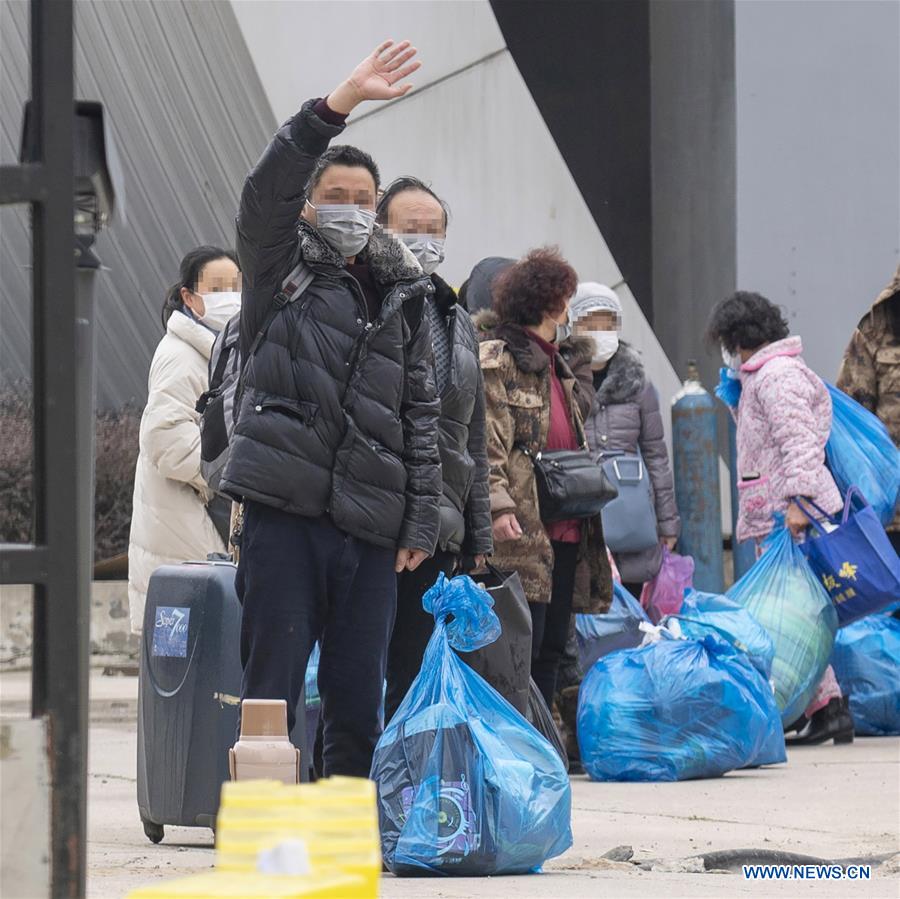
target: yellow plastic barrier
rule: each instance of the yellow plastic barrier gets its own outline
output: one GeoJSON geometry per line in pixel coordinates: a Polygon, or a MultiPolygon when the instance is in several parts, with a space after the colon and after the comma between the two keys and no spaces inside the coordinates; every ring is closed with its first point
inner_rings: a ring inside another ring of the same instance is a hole
{"type": "Polygon", "coordinates": [[[215,870],[179,879],[143,887],[129,893],[125,899],[369,899],[372,895],[370,888],[361,877],[341,874],[313,874],[302,876],[280,876],[215,870]]]}
{"type": "Polygon", "coordinates": [[[270,899],[377,899],[382,863],[377,818],[375,784],[361,778],[335,777],[310,784],[288,785],[272,780],[227,782],[223,787],[216,829],[216,870],[178,880],[156,884],[131,892],[126,899],[270,899]],[[257,872],[261,853],[270,853],[282,844],[300,843],[309,875],[265,875],[257,872]]]}
{"type": "Polygon", "coordinates": [[[376,807],[375,785],[369,780],[335,776],[312,784],[286,785],[276,781],[229,782],[224,784],[216,831],[216,865],[218,869],[239,872],[255,871],[261,851],[266,852],[285,842],[298,841],[303,844],[311,870],[316,873],[336,872],[361,877],[371,898],[378,895],[381,872],[381,856],[376,807]]]}

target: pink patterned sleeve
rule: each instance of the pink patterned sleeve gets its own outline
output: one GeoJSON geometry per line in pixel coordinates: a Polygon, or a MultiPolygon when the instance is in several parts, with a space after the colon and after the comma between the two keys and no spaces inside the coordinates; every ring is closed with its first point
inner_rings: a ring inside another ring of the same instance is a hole
{"type": "Polygon", "coordinates": [[[769,422],[771,436],[780,453],[784,488],[784,501],[796,496],[815,497],[821,482],[821,471],[825,465],[825,441],[822,436],[823,429],[820,420],[824,406],[829,405],[827,394],[820,396],[814,383],[798,365],[786,364],[762,379],[759,388],[759,398],[769,422]]]}

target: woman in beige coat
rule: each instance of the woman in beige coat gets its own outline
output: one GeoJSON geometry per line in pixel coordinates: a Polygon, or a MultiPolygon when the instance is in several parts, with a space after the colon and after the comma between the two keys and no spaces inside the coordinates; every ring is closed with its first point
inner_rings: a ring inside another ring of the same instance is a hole
{"type": "Polygon", "coordinates": [[[162,313],[166,332],[153,355],[148,380],[148,399],[141,422],[129,548],[129,601],[132,632],[141,633],[147,589],[151,573],[161,565],[205,558],[209,552],[223,552],[226,547],[206,508],[213,496],[201,477],[199,415],[194,406],[208,384],[208,360],[217,333],[240,308],[240,275],[234,254],[216,247],[202,246],[190,251],[181,262],[179,282],[169,290],[162,313]]]}

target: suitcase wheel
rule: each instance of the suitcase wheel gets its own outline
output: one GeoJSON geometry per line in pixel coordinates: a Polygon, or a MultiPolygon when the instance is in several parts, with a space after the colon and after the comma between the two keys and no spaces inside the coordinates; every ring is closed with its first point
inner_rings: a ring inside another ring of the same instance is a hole
{"type": "Polygon", "coordinates": [[[145,834],[152,843],[159,844],[164,838],[164,826],[146,820],[142,820],[143,827],[145,834]]]}

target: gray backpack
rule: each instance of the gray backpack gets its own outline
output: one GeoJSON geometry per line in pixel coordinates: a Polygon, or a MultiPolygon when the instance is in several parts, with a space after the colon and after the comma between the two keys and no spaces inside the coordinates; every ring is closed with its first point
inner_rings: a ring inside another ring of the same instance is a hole
{"type": "MultiPolygon", "coordinates": [[[[196,409],[200,413],[201,457],[201,473],[209,488],[218,492],[223,470],[228,458],[230,441],[234,429],[237,410],[237,399],[242,378],[242,362],[240,352],[240,312],[231,319],[217,336],[212,349],[209,362],[209,387],[197,400],[196,409]]],[[[296,301],[305,291],[314,278],[314,274],[301,259],[285,279],[250,347],[250,357],[255,355],[276,315],[284,308],[296,301]]]]}

